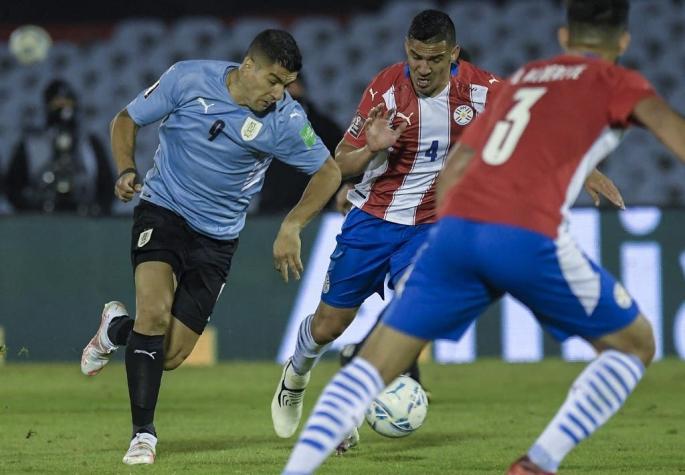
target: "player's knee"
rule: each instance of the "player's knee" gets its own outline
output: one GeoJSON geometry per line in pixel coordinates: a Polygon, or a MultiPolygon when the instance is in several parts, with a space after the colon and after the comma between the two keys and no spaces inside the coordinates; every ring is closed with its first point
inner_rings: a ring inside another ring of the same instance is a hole
{"type": "Polygon", "coordinates": [[[645,366],[649,365],[653,359],[655,354],[656,348],[655,340],[651,324],[644,316],[639,316],[623,339],[622,344],[623,348],[619,348],[636,356],[642,361],[645,366]]]}
{"type": "Polygon", "coordinates": [[[160,334],[166,332],[171,320],[171,305],[152,299],[145,299],[148,300],[137,308],[137,314],[135,323],[136,327],[149,332],[160,334]]]}
{"type": "Polygon", "coordinates": [[[647,326],[641,333],[639,338],[637,339],[634,352],[641,360],[646,367],[652,362],[656,352],[656,344],[651,326],[647,326]]]}

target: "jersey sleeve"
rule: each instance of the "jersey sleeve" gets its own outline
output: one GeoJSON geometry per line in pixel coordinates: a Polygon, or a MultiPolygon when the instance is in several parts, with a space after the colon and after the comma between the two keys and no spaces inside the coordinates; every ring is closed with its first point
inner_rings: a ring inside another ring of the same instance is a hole
{"type": "Polygon", "coordinates": [[[157,121],[171,113],[180,102],[180,96],[178,92],[179,81],[182,67],[178,63],[173,65],[161,76],[159,80],[143,91],[127,105],[127,112],[136,124],[140,126],[144,126],[157,121]]]}
{"type": "Polygon", "coordinates": [[[350,125],[344,135],[344,140],[350,144],[357,148],[363,147],[366,143],[365,135],[363,129],[370,110],[373,107],[384,102],[382,94],[387,88],[382,88],[380,84],[381,80],[380,74],[375,77],[364,91],[354,116],[350,125]]]}
{"type": "Polygon", "coordinates": [[[611,89],[611,96],[609,104],[609,120],[610,124],[622,127],[627,127],[632,123],[631,116],[637,104],[642,100],[648,97],[657,95],[655,90],[646,78],[636,71],[621,69],[611,89]]]}
{"type": "Polygon", "coordinates": [[[295,101],[294,106],[286,108],[282,118],[284,122],[279,135],[274,153],[275,158],[301,171],[310,175],[318,171],[331,154],[312,127],[303,108],[295,101]]]}

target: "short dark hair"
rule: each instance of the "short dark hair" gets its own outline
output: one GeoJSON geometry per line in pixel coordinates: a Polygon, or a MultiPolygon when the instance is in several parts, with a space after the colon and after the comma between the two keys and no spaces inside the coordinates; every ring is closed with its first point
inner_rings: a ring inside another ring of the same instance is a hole
{"type": "Polygon", "coordinates": [[[449,16],[445,12],[429,9],[421,12],[414,17],[410,26],[408,33],[408,38],[417,40],[426,43],[438,43],[445,40],[450,46],[456,44],[456,36],[454,24],[449,16]]]}
{"type": "Polygon", "coordinates": [[[604,43],[614,40],[627,29],[629,12],[629,0],[567,0],[567,19],[572,43],[604,43]]]}
{"type": "Polygon", "coordinates": [[[302,67],[302,57],[298,46],[295,40],[290,33],[282,30],[272,29],[268,29],[259,33],[253,40],[248,48],[246,55],[251,56],[261,55],[271,61],[280,65],[291,72],[299,72],[302,67]]]}

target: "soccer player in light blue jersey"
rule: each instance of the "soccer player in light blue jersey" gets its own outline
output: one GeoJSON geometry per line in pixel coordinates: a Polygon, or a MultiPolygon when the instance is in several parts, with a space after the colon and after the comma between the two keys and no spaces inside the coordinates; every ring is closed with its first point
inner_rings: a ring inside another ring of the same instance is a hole
{"type": "Polygon", "coordinates": [[[119,172],[114,194],[126,203],[140,192],[141,199],[134,212],[131,253],[135,276],[136,319],[131,318],[121,301],[105,304],[99,329],[82,353],[81,370],[92,377],[102,369],[118,346],[126,345],[125,359],[133,423],[132,440],[123,461],[127,464],[149,464],[155,462],[157,435],[153,421],[163,370],[176,369],[192,351],[209,318],[224,285],[252,197],[261,189],[267,168],[274,158],[313,175],[299,202],[284,219],[273,246],[274,266],[287,283],[290,273],[298,280],[303,269],[300,257],[300,231],[322,208],[340,185],[340,169],[310,125],[302,107],[285,92],[285,87],[296,78],[301,66],[301,54],[291,34],[278,30],[265,30],[254,38],[241,64],[219,61],[182,61],[171,66],[156,83],[138,95],[111,123],[112,150],[119,172]],[[137,129],[160,120],[159,143],[153,166],[140,184],[133,156],[137,129]]]}

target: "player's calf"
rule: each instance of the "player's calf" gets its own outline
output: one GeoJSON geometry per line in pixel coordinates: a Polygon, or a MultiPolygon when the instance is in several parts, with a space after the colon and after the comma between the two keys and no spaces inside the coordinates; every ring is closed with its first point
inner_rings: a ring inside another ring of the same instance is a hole
{"type": "Polygon", "coordinates": [[[311,334],[315,342],[320,345],[328,344],[336,339],[347,329],[354,319],[357,312],[357,308],[347,309],[332,307],[322,302],[318,306],[311,323],[311,334]]]}

